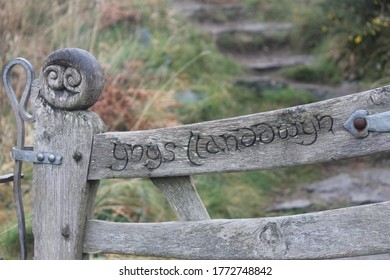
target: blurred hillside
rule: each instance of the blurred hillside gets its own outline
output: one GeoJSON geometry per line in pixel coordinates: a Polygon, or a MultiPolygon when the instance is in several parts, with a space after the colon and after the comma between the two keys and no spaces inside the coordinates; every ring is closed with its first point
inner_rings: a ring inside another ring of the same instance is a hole
{"type": "MultiPolygon", "coordinates": [[[[236,116],[301,104],[346,93],[344,85],[360,88],[379,86],[389,82],[389,4],[387,0],[279,0],[206,0],[200,1],[139,0],[53,1],[45,0],[13,1],[0,0],[0,68],[14,57],[25,57],[35,66],[37,76],[44,60],[52,51],[66,47],[78,47],[89,51],[99,60],[105,72],[106,85],[102,97],[92,109],[100,115],[111,131],[147,129],[236,116]],[[283,57],[282,62],[298,55],[313,58],[302,62],[268,68],[253,67],[247,63],[267,58],[265,66],[272,57],[283,57]],[[241,22],[247,24],[243,34],[241,22]]],[[[383,157],[330,165],[319,165],[289,168],[279,170],[195,177],[195,184],[212,218],[235,218],[274,215],[266,212],[277,196],[287,195],[309,184],[336,174],[339,170],[361,169],[383,161],[383,157]]],[[[175,219],[164,197],[146,180],[114,180],[101,182],[96,204],[96,216],[100,219],[136,222],[166,221],[175,219]]],[[[11,184],[0,185],[0,257],[17,258],[17,237],[15,227],[15,214],[11,184]]],[[[0,175],[11,172],[13,164],[9,154],[14,145],[16,134],[13,116],[1,84],[0,101],[0,175]]],[[[32,243],[31,225],[31,202],[32,198],[31,179],[32,165],[25,164],[23,186],[28,222],[30,247],[32,243]]],[[[12,77],[16,92],[20,95],[23,86],[24,72],[16,68],[12,77]]],[[[287,213],[293,213],[325,209],[325,205],[313,205],[309,208],[287,213]]],[[[27,144],[33,144],[33,130],[28,126],[27,144]]]]}

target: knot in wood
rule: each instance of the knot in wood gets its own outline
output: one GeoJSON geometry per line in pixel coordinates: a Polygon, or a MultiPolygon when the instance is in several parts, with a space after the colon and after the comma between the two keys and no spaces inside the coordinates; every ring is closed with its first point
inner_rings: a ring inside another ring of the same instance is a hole
{"type": "Polygon", "coordinates": [[[97,101],[101,94],[104,86],[104,76],[103,71],[98,62],[89,52],[75,48],[67,48],[52,52],[43,64],[41,79],[42,86],[41,95],[52,107],[59,109],[72,111],[75,110],[85,110],[92,106],[97,101]]]}
{"type": "Polygon", "coordinates": [[[65,238],[69,238],[70,236],[70,227],[68,224],[64,226],[61,231],[61,235],[65,238]]]}
{"type": "Polygon", "coordinates": [[[77,153],[76,151],[73,155],[73,159],[77,162],[80,162],[82,158],[82,154],[81,153],[77,151],[77,153]]]}

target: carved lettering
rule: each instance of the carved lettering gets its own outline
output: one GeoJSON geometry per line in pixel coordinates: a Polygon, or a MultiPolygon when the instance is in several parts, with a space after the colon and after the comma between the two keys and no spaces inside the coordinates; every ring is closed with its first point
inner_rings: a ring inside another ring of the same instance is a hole
{"type": "Polygon", "coordinates": [[[145,153],[147,160],[146,158],[146,163],[143,165],[146,167],[151,170],[159,168],[161,165],[163,157],[159,148],[158,145],[154,145],[148,144],[150,145],[147,145],[146,153],[145,153]]]}
{"type": "Polygon", "coordinates": [[[264,123],[260,123],[252,126],[253,127],[257,129],[258,129],[258,138],[259,142],[265,144],[269,144],[273,142],[275,138],[275,133],[273,127],[268,124],[264,123]]]}
{"type": "Polygon", "coordinates": [[[174,161],[175,159],[175,154],[174,149],[175,151],[176,147],[175,143],[171,142],[169,142],[164,145],[165,152],[166,150],[168,153],[169,154],[163,157],[164,161],[169,162],[174,161]]]}
{"type": "Polygon", "coordinates": [[[312,136],[310,140],[310,137],[308,141],[306,141],[304,140],[300,142],[297,142],[297,144],[305,146],[309,146],[313,144],[317,141],[318,133],[317,134],[317,129],[313,121],[308,122],[304,121],[306,122],[301,122],[299,123],[302,129],[303,136],[304,135],[312,136]]]}
{"type": "Polygon", "coordinates": [[[161,147],[157,144],[149,144],[145,145],[137,144],[129,144],[112,142],[113,146],[113,158],[117,161],[109,167],[111,170],[118,171],[122,171],[126,169],[129,165],[140,164],[145,167],[151,170],[156,169],[160,167],[162,163],[166,162],[170,162],[175,160],[175,151],[176,147],[175,143],[171,142],[166,143],[161,147]]]}
{"type": "Polygon", "coordinates": [[[287,141],[302,146],[309,146],[315,144],[321,135],[329,133],[334,134],[333,129],[334,121],[332,117],[328,115],[310,117],[301,115],[294,111],[282,114],[278,120],[274,122],[262,122],[241,127],[223,132],[217,135],[209,134],[203,132],[189,131],[189,136],[187,140],[178,138],[178,142],[169,142],[141,144],[142,143],[121,143],[113,142],[113,148],[112,155],[116,162],[109,167],[111,169],[115,171],[123,171],[130,165],[135,165],[142,166],[152,171],[162,166],[162,164],[171,162],[176,160],[178,153],[186,156],[189,163],[195,166],[202,166],[208,159],[222,155],[241,152],[250,149],[261,149],[277,141],[287,141]]]}
{"type": "Polygon", "coordinates": [[[190,135],[190,137],[188,142],[187,151],[187,157],[189,161],[193,164],[199,166],[204,164],[195,160],[196,157],[200,157],[198,150],[199,136],[199,135],[195,135],[191,130],[190,135]],[[196,136],[196,140],[194,142],[193,138],[196,136]]]}
{"type": "Polygon", "coordinates": [[[121,162],[124,161],[123,167],[114,167],[114,165],[112,165],[109,167],[111,170],[118,171],[122,171],[127,167],[128,161],[128,155],[127,151],[125,147],[125,144],[117,143],[113,142],[115,143],[111,143],[114,145],[113,152],[113,158],[121,162]],[[121,147],[122,147],[122,155],[121,157],[120,152],[117,151],[118,146],[121,147]]]}
{"type": "Polygon", "coordinates": [[[319,130],[327,129],[328,130],[324,132],[332,132],[334,135],[333,128],[334,121],[332,117],[328,115],[326,115],[321,117],[317,116],[316,118],[318,122],[319,130]]]}
{"type": "Polygon", "coordinates": [[[139,163],[142,159],[144,152],[144,148],[140,145],[127,145],[127,146],[130,151],[130,156],[131,162],[139,163]]]}
{"type": "Polygon", "coordinates": [[[256,135],[253,129],[249,128],[242,128],[237,131],[246,131],[240,138],[240,142],[242,145],[243,146],[247,148],[252,146],[255,144],[256,140],[256,135]]]}
{"type": "Polygon", "coordinates": [[[225,141],[226,146],[228,151],[235,151],[240,150],[239,147],[238,139],[233,135],[224,135],[222,136],[225,141]],[[234,149],[231,148],[231,145],[233,144],[234,149]]]}

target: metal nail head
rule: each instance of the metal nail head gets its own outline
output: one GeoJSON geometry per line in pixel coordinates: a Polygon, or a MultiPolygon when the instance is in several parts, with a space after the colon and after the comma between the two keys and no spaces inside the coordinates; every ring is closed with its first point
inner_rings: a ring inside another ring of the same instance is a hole
{"type": "Polygon", "coordinates": [[[38,153],[37,156],[37,160],[40,161],[44,161],[45,157],[43,153],[38,153]]]}
{"type": "Polygon", "coordinates": [[[49,162],[54,162],[56,158],[54,154],[50,154],[48,157],[49,162]]]}

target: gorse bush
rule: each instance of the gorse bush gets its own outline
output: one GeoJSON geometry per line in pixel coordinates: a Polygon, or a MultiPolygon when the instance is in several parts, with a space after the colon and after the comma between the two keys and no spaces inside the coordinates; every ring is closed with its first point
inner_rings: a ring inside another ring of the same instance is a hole
{"type": "Polygon", "coordinates": [[[334,0],[329,0],[321,4],[321,7],[326,16],[326,24],[322,26],[322,31],[325,32],[347,34],[348,41],[352,42],[360,47],[366,46],[374,42],[377,37],[389,27],[388,10],[390,6],[387,0],[344,0],[340,1],[334,0]]]}
{"type": "Polygon", "coordinates": [[[365,79],[375,80],[390,75],[390,66],[388,58],[390,53],[387,46],[390,42],[390,0],[324,0],[319,1],[317,9],[313,11],[307,11],[307,13],[300,22],[300,34],[303,41],[302,46],[314,49],[320,47],[321,51],[325,51],[327,58],[335,62],[343,72],[345,78],[354,80],[365,79]]]}

